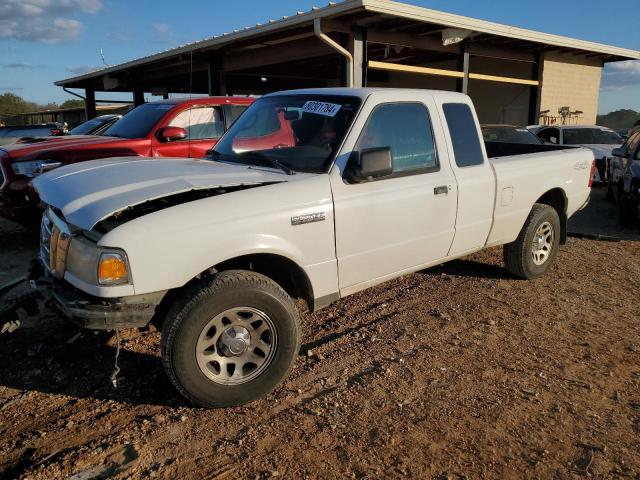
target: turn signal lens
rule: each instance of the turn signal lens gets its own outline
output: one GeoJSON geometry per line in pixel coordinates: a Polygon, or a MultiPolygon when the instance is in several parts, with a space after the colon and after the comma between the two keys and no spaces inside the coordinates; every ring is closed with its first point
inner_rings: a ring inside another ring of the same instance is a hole
{"type": "Polygon", "coordinates": [[[117,285],[129,283],[129,278],[127,264],[123,255],[116,253],[102,253],[98,265],[98,281],[100,285],[117,285]]]}

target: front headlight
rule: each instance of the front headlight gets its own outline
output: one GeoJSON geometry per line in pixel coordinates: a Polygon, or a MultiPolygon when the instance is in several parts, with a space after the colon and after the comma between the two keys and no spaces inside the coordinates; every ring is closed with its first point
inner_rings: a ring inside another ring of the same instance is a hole
{"type": "Polygon", "coordinates": [[[128,261],[125,252],[113,249],[102,248],[82,236],[75,236],[71,241],[67,255],[67,271],[74,276],[87,284],[109,286],[122,285],[130,283],[130,275],[128,261]]]}
{"type": "Polygon", "coordinates": [[[12,165],[13,172],[17,175],[22,175],[31,178],[58,167],[62,165],[62,162],[50,160],[37,160],[33,161],[29,161],[17,162],[12,165]]]}

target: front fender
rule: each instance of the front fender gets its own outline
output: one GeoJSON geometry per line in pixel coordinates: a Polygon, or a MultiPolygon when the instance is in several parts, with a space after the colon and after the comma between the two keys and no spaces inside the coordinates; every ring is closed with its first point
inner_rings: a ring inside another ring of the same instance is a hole
{"type": "Polygon", "coordinates": [[[138,218],[122,225],[105,235],[99,242],[102,246],[121,248],[128,254],[135,294],[179,288],[201,273],[218,264],[237,257],[259,253],[274,254],[291,260],[307,274],[316,297],[337,292],[337,262],[335,256],[333,205],[326,174],[311,179],[260,187],[221,195],[179,205],[138,218]],[[323,212],[325,220],[301,225],[292,225],[292,216],[323,212]]]}

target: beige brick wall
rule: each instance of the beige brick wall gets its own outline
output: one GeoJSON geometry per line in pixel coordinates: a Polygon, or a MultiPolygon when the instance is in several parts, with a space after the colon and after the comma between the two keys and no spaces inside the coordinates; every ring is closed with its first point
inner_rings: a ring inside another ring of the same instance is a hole
{"type": "Polygon", "coordinates": [[[595,124],[597,114],[602,65],[600,59],[552,52],[547,52],[544,57],[540,103],[540,111],[549,110],[552,115],[557,115],[558,109],[568,105],[572,111],[579,110],[584,112],[575,123],[580,124],[595,124]]]}

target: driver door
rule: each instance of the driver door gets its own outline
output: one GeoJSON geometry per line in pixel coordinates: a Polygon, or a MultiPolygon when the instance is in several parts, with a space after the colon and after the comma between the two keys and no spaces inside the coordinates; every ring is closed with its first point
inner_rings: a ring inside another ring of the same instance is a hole
{"type": "Polygon", "coordinates": [[[376,180],[360,183],[348,183],[338,168],[333,168],[331,177],[334,199],[336,246],[341,294],[346,295],[446,257],[454,238],[457,203],[456,180],[449,164],[441,133],[434,135],[430,117],[438,117],[432,97],[425,93],[418,102],[414,93],[403,102],[383,103],[369,109],[365,106],[360,116],[367,119],[352,149],[359,150],[378,147],[391,147],[393,174],[376,180]],[[437,154],[444,151],[442,158],[437,154]]]}
{"type": "Polygon", "coordinates": [[[224,132],[224,124],[219,106],[196,106],[180,111],[166,126],[184,128],[187,132],[187,137],[181,140],[165,142],[158,138],[154,139],[154,150],[155,156],[168,157],[181,157],[204,158],[207,151],[212,148],[224,132]]]}

